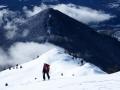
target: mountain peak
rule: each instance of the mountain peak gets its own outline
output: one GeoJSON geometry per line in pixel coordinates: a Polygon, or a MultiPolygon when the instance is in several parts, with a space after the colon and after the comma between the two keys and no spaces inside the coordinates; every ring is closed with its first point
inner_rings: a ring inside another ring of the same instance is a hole
{"type": "MultiPolygon", "coordinates": [[[[54,11],[58,11],[52,8],[48,8],[42,11],[45,12],[49,12],[49,13],[54,11]]],[[[41,12],[40,11],[40,13],[41,13],[41,12]]]]}
{"type": "Polygon", "coordinates": [[[49,8],[39,13],[34,16],[30,17],[26,22],[19,26],[18,25],[18,30],[15,32],[17,33],[15,39],[14,37],[13,43],[18,42],[26,42],[32,41],[40,43],[43,43],[48,42],[54,44],[63,48],[66,49],[67,52],[71,54],[75,57],[79,57],[85,59],[85,61],[89,62],[99,67],[103,70],[108,73],[112,73],[120,70],[120,43],[115,39],[105,35],[100,34],[94,31],[95,30],[86,25],[72,18],[57,10],[51,9],[53,8],[49,8]]]}
{"type": "Polygon", "coordinates": [[[89,33],[87,32],[95,31],[91,28],[90,28],[86,25],[70,17],[59,11],[52,8],[47,8],[49,9],[46,9],[39,13],[29,18],[28,21],[19,27],[20,29],[19,28],[19,33],[17,34],[20,34],[20,35],[16,35],[18,36],[22,36],[21,35],[20,33],[20,32],[22,33],[23,31],[27,29],[27,30],[32,31],[32,33],[28,36],[36,37],[41,35],[41,36],[51,34],[49,33],[53,34],[62,35],[62,37],[67,36],[71,36],[71,34],[75,34],[76,36],[76,32],[78,32],[79,29],[79,32],[84,33],[84,32],[89,33]],[[29,29],[28,28],[28,26],[30,26],[29,29]],[[77,31],[75,31],[76,29],[77,31]]]}

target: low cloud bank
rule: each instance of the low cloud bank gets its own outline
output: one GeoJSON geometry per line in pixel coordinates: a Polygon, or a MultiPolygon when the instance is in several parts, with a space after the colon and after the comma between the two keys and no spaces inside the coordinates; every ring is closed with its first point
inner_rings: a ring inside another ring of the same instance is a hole
{"type": "Polygon", "coordinates": [[[77,6],[73,4],[66,4],[68,5],[64,4],[52,5],[47,6],[49,5],[45,5],[43,4],[39,6],[33,6],[35,7],[31,10],[27,9],[27,7],[24,7],[23,9],[27,16],[30,17],[40,12],[45,9],[49,8],[53,8],[60,11],[69,16],[77,20],[87,24],[90,23],[97,23],[105,21],[110,19],[114,17],[113,15],[107,14],[103,11],[98,11],[94,9],[86,7],[81,6],[77,6]]]}
{"type": "Polygon", "coordinates": [[[8,65],[12,65],[24,63],[35,59],[36,58],[40,55],[50,50],[51,49],[57,47],[53,45],[48,43],[42,44],[37,43],[33,42],[28,42],[24,43],[22,42],[18,42],[20,43],[16,43],[11,46],[8,51],[9,52],[6,52],[2,49],[0,47],[0,66],[8,65]]]}

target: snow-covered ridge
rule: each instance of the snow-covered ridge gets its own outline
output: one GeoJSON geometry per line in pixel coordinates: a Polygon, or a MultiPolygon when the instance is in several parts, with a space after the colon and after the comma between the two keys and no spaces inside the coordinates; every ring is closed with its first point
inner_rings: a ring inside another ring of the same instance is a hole
{"type": "Polygon", "coordinates": [[[22,68],[21,69],[19,64],[18,69],[15,69],[11,68],[11,70],[7,70],[2,72],[0,72],[0,90],[68,90],[66,89],[73,90],[119,90],[120,86],[119,87],[120,83],[120,72],[115,73],[110,75],[106,74],[97,67],[89,63],[85,63],[82,67],[79,62],[82,59],[75,59],[74,61],[73,57],[65,53],[64,49],[58,48],[54,47],[56,48],[54,48],[43,54],[39,57],[36,59],[30,62],[26,63],[22,65],[21,64],[22,68]],[[51,66],[50,74],[51,78],[49,81],[42,81],[42,67],[44,62],[46,62],[50,64],[51,66]],[[61,73],[63,73],[63,76],[61,76],[61,73]]]}
{"type": "Polygon", "coordinates": [[[36,59],[30,62],[26,63],[22,65],[21,64],[22,68],[21,69],[19,65],[18,68],[19,69],[15,69],[11,68],[11,70],[7,70],[2,72],[0,72],[0,86],[1,90],[5,90],[3,88],[5,85],[5,83],[7,83],[11,86],[22,85],[28,83],[33,83],[35,81],[36,77],[38,81],[42,81],[42,71],[43,63],[47,62],[48,63],[51,65],[50,76],[51,76],[51,80],[63,78],[73,77],[73,75],[76,77],[91,75],[102,74],[104,74],[104,72],[100,70],[100,69],[95,66],[88,63],[87,63],[82,66],[81,65],[79,62],[80,62],[80,59],[78,59],[74,60],[72,56],[68,55],[63,49],[59,48],[56,48],[52,49],[47,52],[36,59]],[[63,75],[61,78],[61,73],[63,73],[63,75]]]}

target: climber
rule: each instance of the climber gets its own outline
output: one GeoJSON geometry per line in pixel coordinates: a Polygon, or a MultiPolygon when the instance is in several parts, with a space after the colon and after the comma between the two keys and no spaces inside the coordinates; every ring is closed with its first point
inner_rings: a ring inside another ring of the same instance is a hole
{"type": "Polygon", "coordinates": [[[45,75],[47,75],[49,81],[50,77],[49,73],[50,69],[50,65],[46,63],[44,63],[42,72],[43,74],[43,80],[45,80],[45,75]]]}

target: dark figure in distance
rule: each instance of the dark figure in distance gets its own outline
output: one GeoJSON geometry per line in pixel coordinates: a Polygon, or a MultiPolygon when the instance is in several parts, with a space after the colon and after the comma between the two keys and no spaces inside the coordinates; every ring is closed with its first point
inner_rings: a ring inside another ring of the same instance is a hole
{"type": "Polygon", "coordinates": [[[5,86],[8,86],[8,83],[5,83],[5,86]]]}
{"type": "Polygon", "coordinates": [[[7,68],[10,70],[11,70],[11,67],[7,68]]]}
{"type": "Polygon", "coordinates": [[[82,59],[81,62],[81,66],[84,65],[84,61],[82,59]]]}
{"type": "Polygon", "coordinates": [[[50,78],[49,72],[50,68],[50,65],[46,63],[44,63],[43,69],[42,74],[43,72],[43,80],[47,79],[45,77],[45,76],[46,74],[49,80],[50,78]]]}
{"type": "Polygon", "coordinates": [[[16,68],[17,70],[19,65],[17,64],[16,64],[16,68]]]}
{"type": "Polygon", "coordinates": [[[20,66],[20,69],[24,67],[20,66]]]}

